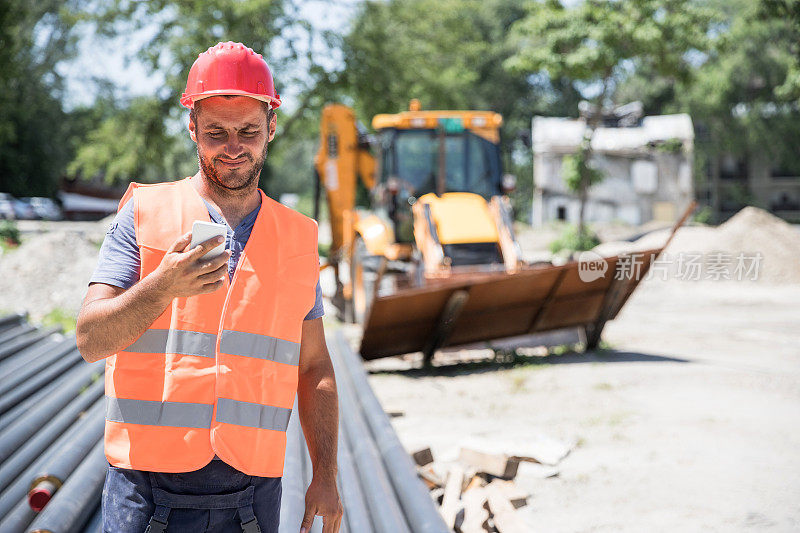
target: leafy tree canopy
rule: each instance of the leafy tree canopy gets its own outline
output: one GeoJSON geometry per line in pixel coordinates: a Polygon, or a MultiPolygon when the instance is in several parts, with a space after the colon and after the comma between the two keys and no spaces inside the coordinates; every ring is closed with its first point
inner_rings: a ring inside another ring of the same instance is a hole
{"type": "Polygon", "coordinates": [[[0,5],[0,190],[20,196],[54,194],[61,174],[70,156],[68,139],[72,133],[61,105],[62,80],[56,68],[59,63],[72,57],[75,52],[74,16],[80,2],[48,0],[34,2],[23,0],[4,0],[0,5]]]}
{"type": "Polygon", "coordinates": [[[505,62],[511,71],[518,74],[534,74],[544,71],[554,80],[565,78],[579,84],[585,97],[601,106],[612,95],[617,83],[636,69],[647,68],[661,75],[686,81],[692,72],[689,51],[702,50],[707,46],[707,30],[712,17],[711,11],[689,0],[630,0],[621,2],[612,0],[588,0],[572,7],[566,7],[558,0],[548,0],[542,3],[529,2],[527,16],[511,27],[518,51],[505,62]]]}
{"type": "Polygon", "coordinates": [[[166,82],[164,87],[153,96],[141,97],[115,105],[105,102],[110,108],[69,165],[70,174],[88,178],[101,173],[108,184],[133,180],[156,181],[175,179],[195,171],[194,147],[184,130],[188,114],[179,103],[190,67],[200,53],[220,41],[242,41],[266,58],[275,74],[298,54],[291,43],[276,54],[270,44],[293,21],[282,0],[186,0],[179,2],[167,2],[163,0],[113,0],[85,13],[85,18],[97,24],[102,35],[113,36],[121,32],[155,27],[151,37],[140,49],[138,56],[151,71],[163,73],[166,82]]]}

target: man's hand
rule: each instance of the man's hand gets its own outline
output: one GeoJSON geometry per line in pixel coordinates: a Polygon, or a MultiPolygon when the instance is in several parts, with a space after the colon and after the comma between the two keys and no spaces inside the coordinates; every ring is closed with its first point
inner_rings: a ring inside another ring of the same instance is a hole
{"type": "Polygon", "coordinates": [[[343,515],[343,510],[337,488],[335,478],[323,480],[314,477],[306,492],[305,501],[305,513],[301,525],[300,533],[308,533],[312,526],[315,515],[321,515],[323,519],[323,533],[338,533],[343,515]]]}
{"type": "Polygon", "coordinates": [[[204,254],[224,241],[224,237],[215,237],[204,242],[192,249],[188,249],[191,242],[191,232],[187,232],[173,243],[165,255],[160,264],[152,274],[156,280],[157,285],[163,292],[171,297],[186,297],[214,292],[222,286],[227,272],[227,265],[231,253],[227,250],[215,258],[207,260],[201,259],[204,254]]]}

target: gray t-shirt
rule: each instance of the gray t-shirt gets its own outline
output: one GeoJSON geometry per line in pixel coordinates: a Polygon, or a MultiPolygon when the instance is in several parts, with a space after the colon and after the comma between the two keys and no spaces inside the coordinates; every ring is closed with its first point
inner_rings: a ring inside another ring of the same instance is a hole
{"type": "MultiPolygon", "coordinates": [[[[119,211],[107,232],[100,250],[98,263],[89,283],[103,283],[127,289],[139,281],[140,267],[139,247],[136,242],[134,223],[134,200],[130,199],[119,211]]],[[[237,264],[248,240],[258,214],[260,206],[246,215],[235,229],[230,228],[216,209],[203,199],[213,221],[227,226],[225,248],[231,250],[228,266],[229,281],[231,280],[237,264]]],[[[305,320],[315,319],[324,316],[321,288],[318,280],[316,288],[316,299],[313,307],[306,316],[305,320]]]]}

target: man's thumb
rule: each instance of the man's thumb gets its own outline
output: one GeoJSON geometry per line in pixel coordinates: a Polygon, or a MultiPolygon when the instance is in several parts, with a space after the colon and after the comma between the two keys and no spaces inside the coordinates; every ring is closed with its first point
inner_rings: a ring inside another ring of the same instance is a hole
{"type": "Polygon", "coordinates": [[[187,232],[174,242],[170,248],[169,247],[168,253],[177,252],[181,252],[190,244],[191,240],[191,232],[187,232]]]}

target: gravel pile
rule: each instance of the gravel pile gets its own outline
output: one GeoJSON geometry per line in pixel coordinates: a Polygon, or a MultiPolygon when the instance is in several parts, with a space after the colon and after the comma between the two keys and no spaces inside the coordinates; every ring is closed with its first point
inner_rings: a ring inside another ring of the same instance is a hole
{"type": "Polygon", "coordinates": [[[54,309],[58,309],[76,315],[85,296],[89,280],[97,263],[99,248],[103,233],[108,226],[107,221],[100,221],[97,226],[103,231],[83,232],[54,231],[27,237],[19,247],[0,255],[0,311],[27,311],[33,321],[37,321],[54,309]]]}
{"type": "MultiPolygon", "coordinates": [[[[689,262],[695,257],[700,256],[699,261],[702,265],[700,279],[726,279],[725,274],[736,280],[736,269],[741,259],[744,263],[741,268],[748,269],[755,267],[757,274],[752,270],[743,279],[776,284],[800,284],[800,230],[764,210],[754,207],[745,207],[725,223],[717,227],[694,226],[681,228],[662,256],[664,260],[662,270],[668,278],[685,279],[689,262]]],[[[650,233],[633,242],[617,241],[602,243],[593,250],[606,257],[621,253],[652,249],[663,246],[671,231],[666,229],[650,233]]]]}

